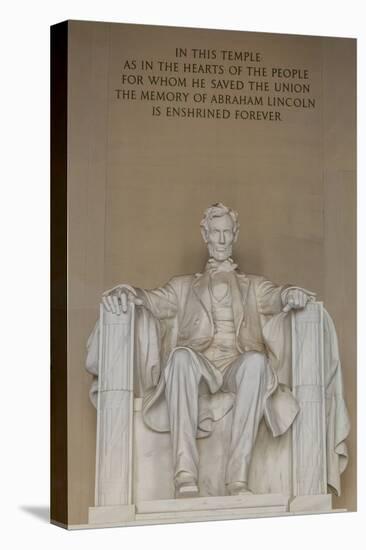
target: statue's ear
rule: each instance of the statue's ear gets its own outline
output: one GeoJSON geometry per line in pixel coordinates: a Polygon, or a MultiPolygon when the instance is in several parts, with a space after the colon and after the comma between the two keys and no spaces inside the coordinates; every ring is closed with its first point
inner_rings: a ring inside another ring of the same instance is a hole
{"type": "Polygon", "coordinates": [[[234,234],[233,242],[235,243],[237,241],[239,233],[239,229],[237,229],[234,234]]]}
{"type": "Polygon", "coordinates": [[[204,241],[206,243],[208,242],[208,238],[207,233],[205,227],[202,226],[201,229],[201,234],[204,241]]]}

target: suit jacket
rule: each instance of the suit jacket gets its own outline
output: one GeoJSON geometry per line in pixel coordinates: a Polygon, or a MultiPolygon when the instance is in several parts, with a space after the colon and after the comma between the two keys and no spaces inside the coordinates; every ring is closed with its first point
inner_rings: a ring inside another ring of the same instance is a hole
{"type": "MultiPolygon", "coordinates": [[[[173,277],[164,287],[152,290],[137,289],[138,295],[143,301],[146,308],[151,311],[154,317],[160,320],[176,318],[177,329],[175,346],[187,346],[196,351],[202,352],[210,346],[214,333],[214,325],[211,310],[211,299],[209,291],[209,272],[201,274],[173,277]]],[[[288,286],[278,286],[261,276],[233,272],[228,273],[230,283],[236,335],[236,345],[239,352],[256,350],[265,353],[265,347],[262,330],[263,325],[268,317],[280,313],[283,307],[281,295],[288,286]]]]}

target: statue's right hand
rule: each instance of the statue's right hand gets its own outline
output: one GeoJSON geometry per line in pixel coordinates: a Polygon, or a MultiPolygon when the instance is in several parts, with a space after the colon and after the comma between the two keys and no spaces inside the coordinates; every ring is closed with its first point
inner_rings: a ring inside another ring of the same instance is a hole
{"type": "Polygon", "coordinates": [[[129,302],[135,303],[137,305],[142,305],[142,301],[137,298],[136,292],[134,288],[130,286],[125,284],[121,284],[103,293],[102,298],[102,302],[106,310],[113,313],[119,315],[127,312],[129,302]]]}

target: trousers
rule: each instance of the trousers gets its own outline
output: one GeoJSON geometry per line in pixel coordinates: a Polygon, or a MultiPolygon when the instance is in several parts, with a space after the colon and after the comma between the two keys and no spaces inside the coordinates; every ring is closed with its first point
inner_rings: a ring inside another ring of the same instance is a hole
{"type": "Polygon", "coordinates": [[[263,416],[264,404],[269,376],[269,369],[265,355],[255,351],[246,352],[239,355],[225,370],[220,378],[214,377],[215,368],[199,354],[188,348],[176,348],[171,354],[165,372],[165,394],[168,408],[173,454],[175,478],[183,471],[198,481],[199,457],[196,438],[198,425],[200,389],[203,383],[212,393],[219,391],[235,393],[232,418],[231,438],[227,461],[225,481],[226,485],[239,481],[247,482],[251,459],[260,421],[263,416]]]}

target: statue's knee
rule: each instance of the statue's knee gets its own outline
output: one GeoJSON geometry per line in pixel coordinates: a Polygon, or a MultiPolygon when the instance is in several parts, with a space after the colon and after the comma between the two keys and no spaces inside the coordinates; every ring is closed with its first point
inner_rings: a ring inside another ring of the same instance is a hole
{"type": "Polygon", "coordinates": [[[262,375],[266,372],[267,366],[267,360],[266,356],[262,353],[253,351],[254,352],[249,352],[247,359],[249,369],[257,373],[262,375]]]}
{"type": "Polygon", "coordinates": [[[184,348],[176,348],[172,353],[172,360],[176,362],[183,362],[185,363],[191,359],[191,352],[188,350],[184,348]]]}
{"type": "Polygon", "coordinates": [[[236,379],[238,383],[246,376],[260,378],[265,375],[267,367],[267,359],[265,355],[259,352],[252,351],[254,352],[248,352],[242,355],[241,360],[236,370],[236,379]]]}
{"type": "Polygon", "coordinates": [[[183,375],[187,373],[192,371],[193,365],[193,358],[191,353],[189,350],[182,348],[176,348],[172,353],[170,363],[170,367],[174,372],[180,374],[178,375],[183,375]]]}

